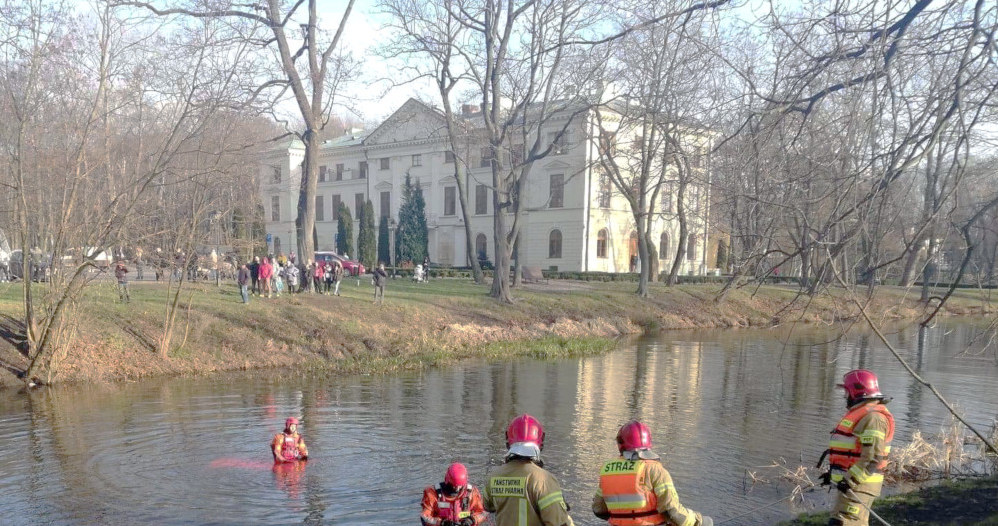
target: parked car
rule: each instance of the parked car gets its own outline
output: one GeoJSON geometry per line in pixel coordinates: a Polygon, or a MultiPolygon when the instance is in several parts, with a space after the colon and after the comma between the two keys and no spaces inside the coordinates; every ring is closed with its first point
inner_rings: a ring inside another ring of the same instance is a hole
{"type": "Polygon", "coordinates": [[[315,253],[315,260],[329,262],[336,260],[342,264],[346,274],[354,276],[358,276],[366,273],[365,267],[359,262],[347,259],[330,251],[319,251],[315,253]]]}

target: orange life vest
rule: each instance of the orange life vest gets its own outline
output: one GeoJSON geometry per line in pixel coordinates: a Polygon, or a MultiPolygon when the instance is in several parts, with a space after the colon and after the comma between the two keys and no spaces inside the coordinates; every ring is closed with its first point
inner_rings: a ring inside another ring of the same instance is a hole
{"type": "Polygon", "coordinates": [[[440,518],[457,522],[472,515],[470,509],[471,491],[466,488],[460,494],[449,496],[440,488],[436,488],[437,502],[437,513],[440,518]]]}
{"type": "MultiPolygon", "coordinates": [[[[855,464],[862,452],[862,445],[859,439],[853,432],[855,425],[871,412],[878,412],[885,416],[888,422],[888,431],[885,438],[885,442],[890,443],[893,437],[895,428],[894,418],[883,403],[864,403],[849,410],[841,420],[832,432],[829,444],[829,462],[833,470],[837,468],[845,471],[855,464]]],[[[876,467],[880,470],[887,466],[887,461],[884,457],[876,467]]]]}
{"type": "Polygon", "coordinates": [[[651,488],[643,487],[647,465],[646,460],[627,460],[622,458],[605,463],[600,472],[600,487],[607,509],[610,513],[609,524],[613,526],[650,526],[667,524],[669,519],[657,511],[657,497],[651,488]]]}

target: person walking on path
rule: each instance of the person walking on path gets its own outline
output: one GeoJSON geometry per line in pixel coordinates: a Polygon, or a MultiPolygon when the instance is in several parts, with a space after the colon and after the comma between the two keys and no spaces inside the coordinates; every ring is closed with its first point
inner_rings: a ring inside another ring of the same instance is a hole
{"type": "Polygon", "coordinates": [[[543,468],[540,456],[543,445],[544,431],[540,423],[532,415],[524,414],[514,418],[507,427],[506,436],[507,453],[504,464],[491,475],[485,487],[483,498],[484,508],[493,514],[496,526],[574,526],[558,480],[543,468]]]}
{"type": "Polygon", "coordinates": [[[119,300],[124,303],[129,303],[130,299],[127,275],[129,271],[123,262],[119,261],[115,267],[114,274],[117,281],[117,285],[119,296],[119,300]]]}
{"type": "Polygon", "coordinates": [[[895,428],[894,419],[885,404],[889,401],[880,391],[877,376],[871,371],[859,369],[847,372],[838,387],[845,389],[847,411],[832,432],[828,448],[819,461],[819,467],[827,454],[830,468],[822,477],[822,485],[835,485],[839,491],[828,526],[867,526],[869,522],[870,507],[877,496],[881,493],[884,477],[882,470],[886,467],[895,428]]]}
{"type": "Polygon", "coordinates": [[[594,496],[592,506],[593,513],[613,526],[655,526],[659,525],[676,526],[713,526],[713,519],[688,509],[681,504],[671,476],[661,462],[660,456],[652,451],[652,438],[649,428],[641,422],[631,421],[620,428],[616,438],[620,457],[605,463],[600,470],[599,486],[594,496]]]}
{"type": "Polygon", "coordinates": [[[384,299],[384,290],[387,279],[387,274],[383,263],[381,263],[374,272],[373,280],[372,281],[375,287],[374,294],[374,303],[383,303],[384,299]]]}
{"type": "Polygon", "coordinates": [[[246,264],[242,264],[239,269],[237,275],[237,282],[242,300],[244,304],[249,304],[249,296],[248,287],[250,279],[250,272],[248,267],[246,264]]]}
{"type": "Polygon", "coordinates": [[[260,295],[261,291],[259,284],[259,275],[260,259],[257,255],[253,260],[248,266],[250,273],[252,284],[251,293],[255,295],[260,295]]]}
{"type": "Polygon", "coordinates": [[[423,526],[477,526],[485,523],[487,516],[483,506],[481,494],[477,488],[468,483],[468,475],[466,467],[460,463],[454,463],[448,468],[443,482],[437,487],[430,486],[425,488],[421,504],[422,508],[420,519],[423,526]]]}

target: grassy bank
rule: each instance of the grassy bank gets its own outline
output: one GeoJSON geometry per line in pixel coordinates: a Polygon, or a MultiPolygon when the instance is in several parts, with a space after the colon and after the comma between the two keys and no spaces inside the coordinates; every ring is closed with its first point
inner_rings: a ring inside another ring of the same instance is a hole
{"type": "MultiPolygon", "coordinates": [[[[322,371],[375,372],[436,365],[467,357],[502,358],[521,356],[557,356],[606,351],[617,336],[658,329],[768,326],[793,322],[831,322],[856,318],[857,312],[844,291],[811,298],[799,296],[793,288],[778,286],[737,290],[723,303],[713,302],[719,285],[652,286],[652,297],[642,300],[633,295],[634,283],[590,283],[555,280],[516,291],[517,303],[503,306],[488,298],[488,286],[477,286],[465,280],[443,279],[420,285],[407,280],[389,281],[385,305],[373,305],[369,278],[344,282],[341,296],[289,295],[271,299],[252,298],[250,305],[241,304],[235,286],[194,285],[182,295],[183,309],[170,351],[163,357],[157,351],[168,294],[164,284],[133,283],[131,304],[119,304],[113,282],[96,283],[88,287],[72,316],[75,345],[57,359],[59,372],[51,381],[110,381],[158,375],[192,375],[219,371],[277,367],[322,371]]],[[[1,284],[0,289],[0,330],[8,336],[0,345],[0,360],[5,366],[0,376],[0,385],[18,385],[15,372],[27,366],[27,358],[14,346],[21,311],[20,284],[1,284]]],[[[881,287],[868,309],[879,318],[915,318],[925,311],[909,290],[881,287]]],[[[980,314],[992,311],[989,292],[961,290],[947,303],[944,315],[980,314]]],[[[44,293],[44,284],[35,293],[44,293]]]]}
{"type": "MultiPolygon", "coordinates": [[[[909,493],[881,498],[876,501],[873,507],[874,511],[893,526],[998,526],[998,479],[991,478],[950,482],[909,493]]],[[[784,522],[779,526],[826,526],[828,519],[828,513],[803,515],[791,521],[784,522]]],[[[881,524],[874,518],[870,518],[870,525],[881,524]]]]}

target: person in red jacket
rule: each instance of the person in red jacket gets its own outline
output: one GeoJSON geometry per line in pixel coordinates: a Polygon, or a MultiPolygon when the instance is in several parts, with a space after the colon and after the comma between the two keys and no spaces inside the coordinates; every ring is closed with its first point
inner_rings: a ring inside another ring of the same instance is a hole
{"type": "Polygon", "coordinates": [[[269,258],[264,257],[261,263],[258,271],[260,284],[261,284],[261,298],[265,294],[269,299],[273,293],[271,281],[274,275],[274,268],[269,258]]]}
{"type": "Polygon", "coordinates": [[[425,488],[422,501],[421,522],[423,526],[475,526],[483,524],[487,517],[479,490],[468,483],[468,476],[466,467],[459,463],[453,463],[447,470],[444,481],[437,487],[430,486],[425,488]]]}
{"type": "Polygon", "coordinates": [[[275,463],[292,462],[299,460],[308,460],[308,451],[304,440],[298,432],[299,420],[294,417],[290,417],[286,420],[284,431],[275,435],[271,443],[271,448],[275,463]]]}

